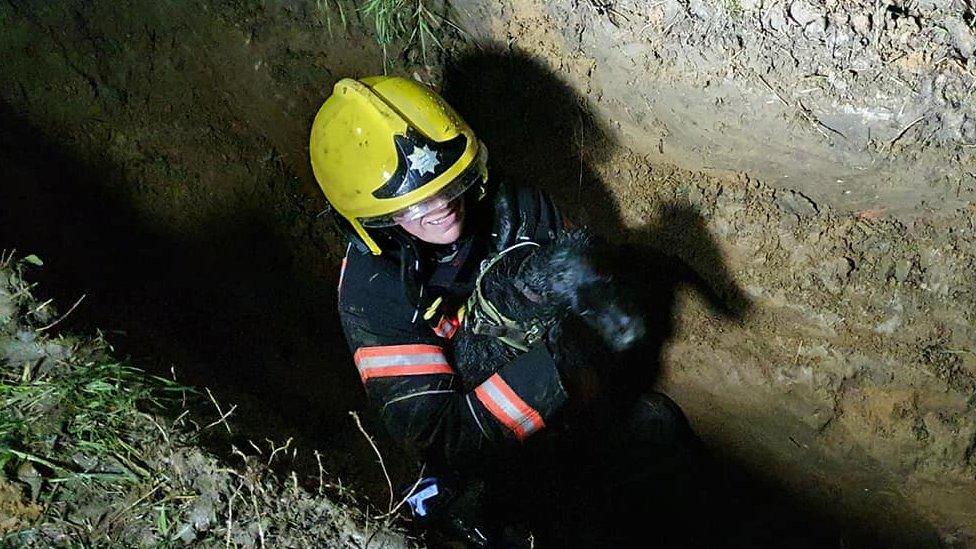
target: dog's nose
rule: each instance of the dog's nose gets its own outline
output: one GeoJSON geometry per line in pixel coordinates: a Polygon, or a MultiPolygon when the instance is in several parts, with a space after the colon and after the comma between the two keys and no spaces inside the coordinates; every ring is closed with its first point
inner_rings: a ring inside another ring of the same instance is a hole
{"type": "Polygon", "coordinates": [[[641,339],[645,333],[643,321],[639,318],[633,316],[625,315],[618,319],[618,324],[617,328],[614,332],[614,336],[609,339],[615,351],[623,351],[628,349],[641,339]]]}

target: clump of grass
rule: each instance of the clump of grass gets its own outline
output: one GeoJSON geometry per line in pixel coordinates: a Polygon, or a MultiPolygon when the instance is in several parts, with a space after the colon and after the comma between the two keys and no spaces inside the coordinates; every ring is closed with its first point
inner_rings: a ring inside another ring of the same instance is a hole
{"type": "Polygon", "coordinates": [[[406,39],[405,49],[414,46],[419,46],[425,63],[428,62],[427,52],[431,43],[443,50],[443,45],[433,29],[440,28],[440,19],[428,6],[424,0],[366,0],[361,8],[364,14],[373,20],[377,40],[383,47],[385,56],[387,46],[398,40],[406,39]]]}
{"type": "MultiPolygon", "coordinates": [[[[429,56],[432,48],[444,49],[441,37],[444,30],[448,29],[461,30],[443,14],[448,4],[442,0],[432,4],[431,0],[360,0],[354,10],[370,24],[378,44],[382,47],[384,56],[384,66],[389,63],[389,49],[398,42],[404,43],[401,52],[418,47],[424,63],[429,65],[429,56]]],[[[333,34],[333,19],[337,17],[344,30],[347,26],[348,18],[344,0],[317,0],[318,9],[323,13],[330,38],[333,34]]]]}
{"type": "MultiPolygon", "coordinates": [[[[133,481],[146,475],[136,449],[118,434],[129,432],[133,426],[133,414],[144,414],[139,407],[162,407],[159,397],[161,391],[183,389],[164,379],[150,387],[144,373],[118,362],[111,361],[95,362],[87,364],[72,364],[68,367],[59,367],[54,374],[40,374],[27,363],[18,377],[17,371],[5,370],[0,378],[0,401],[8,412],[0,418],[0,467],[8,472],[28,464],[44,467],[47,482],[65,482],[88,478],[101,478],[133,481]]],[[[76,345],[61,339],[60,345],[76,345]]],[[[77,352],[76,348],[69,348],[69,353],[77,352]]]]}

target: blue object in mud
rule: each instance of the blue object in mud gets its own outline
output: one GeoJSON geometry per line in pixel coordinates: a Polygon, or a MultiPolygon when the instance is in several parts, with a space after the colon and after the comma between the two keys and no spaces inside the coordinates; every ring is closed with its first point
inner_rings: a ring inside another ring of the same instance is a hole
{"type": "Polygon", "coordinates": [[[415,516],[419,518],[425,518],[428,514],[429,510],[426,504],[440,493],[438,486],[438,479],[435,477],[426,477],[419,482],[414,492],[407,498],[407,502],[411,508],[415,516]]]}

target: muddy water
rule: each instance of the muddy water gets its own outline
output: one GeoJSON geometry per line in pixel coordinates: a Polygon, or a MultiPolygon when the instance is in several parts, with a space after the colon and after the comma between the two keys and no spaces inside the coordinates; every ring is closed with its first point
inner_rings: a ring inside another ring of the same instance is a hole
{"type": "MultiPolygon", "coordinates": [[[[944,180],[930,177],[917,187],[890,157],[852,190],[810,179],[836,160],[841,138],[821,135],[807,119],[783,123],[775,113],[696,134],[691,84],[660,77],[652,87],[632,84],[615,34],[630,23],[609,11],[589,13],[577,47],[565,40],[576,14],[531,3],[460,4],[484,10],[478,47],[458,43],[442,71],[398,64],[398,70],[437,82],[489,145],[492,174],[536,183],[553,193],[575,216],[610,236],[627,266],[626,278],[655,328],[648,352],[633,361],[634,386],[663,386],[684,407],[716,458],[715,505],[729,544],[931,546],[972,544],[976,519],[973,390],[973,220],[965,183],[946,202],[934,203],[944,180]],[[818,161],[790,168],[807,144],[818,161]],[[756,127],[772,137],[756,141],[741,134],[756,127]],[[629,122],[621,114],[638,104],[645,114],[629,122]],[[654,95],[651,107],[631,95],[654,95]]],[[[340,241],[319,214],[325,206],[309,175],[305,147],[307,126],[332,83],[341,76],[383,72],[383,55],[368,37],[329,28],[313,2],[278,5],[244,2],[123,8],[105,3],[26,6],[16,2],[0,6],[0,151],[7,181],[0,187],[0,245],[37,253],[47,262],[41,280],[63,304],[90,294],[67,328],[107,330],[114,345],[164,373],[174,366],[180,376],[236,403],[257,437],[297,437],[305,447],[326,450],[336,471],[382,502],[384,482],[345,411],[366,406],[333,312],[340,241]]],[[[944,106],[941,120],[960,112],[959,137],[915,147],[925,119],[892,143],[905,117],[892,120],[881,144],[917,156],[919,169],[957,173],[967,157],[947,154],[951,140],[968,139],[966,104],[944,106]]],[[[695,30],[694,18],[676,23],[669,31],[683,37],[695,30]]],[[[701,527],[701,517],[689,516],[687,528],[701,527]]],[[[782,90],[788,80],[771,80],[770,88],[782,90]]],[[[604,3],[581,3],[583,11],[604,3]]]]}

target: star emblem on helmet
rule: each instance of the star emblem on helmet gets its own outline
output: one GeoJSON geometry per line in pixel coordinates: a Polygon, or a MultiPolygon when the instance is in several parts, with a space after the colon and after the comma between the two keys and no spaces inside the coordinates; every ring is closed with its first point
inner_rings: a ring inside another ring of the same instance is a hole
{"type": "Polygon", "coordinates": [[[415,145],[413,151],[407,158],[410,162],[410,170],[414,170],[421,176],[427,173],[434,173],[436,167],[440,162],[437,157],[437,151],[431,150],[425,145],[419,147],[415,145]]]}

